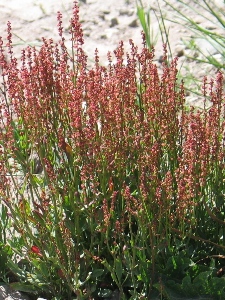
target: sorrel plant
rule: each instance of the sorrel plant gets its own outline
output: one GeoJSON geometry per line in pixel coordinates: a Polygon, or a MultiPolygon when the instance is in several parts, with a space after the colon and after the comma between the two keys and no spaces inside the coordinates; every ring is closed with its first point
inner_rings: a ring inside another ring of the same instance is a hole
{"type": "MultiPolygon", "coordinates": [[[[206,106],[202,111],[185,107],[184,85],[177,87],[177,58],[169,66],[164,62],[161,76],[153,62],[154,52],[146,47],[144,35],[141,52],[130,39],[130,52],[125,55],[122,41],[112,55],[108,54],[109,65],[105,68],[99,64],[98,50],[95,51],[95,65],[87,70],[87,57],[83,50],[83,35],[79,20],[78,7],[75,2],[70,27],[72,56],[70,55],[63,36],[62,15],[58,12],[59,43],[43,39],[42,47],[38,50],[30,47],[22,51],[20,63],[14,58],[11,36],[11,24],[8,22],[8,40],[6,44],[0,39],[0,62],[2,75],[0,132],[1,206],[5,217],[2,221],[2,244],[12,248],[7,264],[8,268],[16,274],[18,280],[10,284],[14,288],[57,299],[96,299],[107,296],[114,290],[119,290],[120,299],[147,299],[155,289],[164,295],[164,276],[169,269],[168,261],[183,251],[195,262],[209,255],[223,254],[225,249],[224,232],[224,134],[224,110],[223,77],[219,71],[215,81],[205,79],[202,88],[206,106]]],[[[184,277],[186,273],[182,272],[176,276],[184,277]]],[[[167,53],[164,48],[165,62],[167,53]]],[[[192,263],[188,260],[187,267],[192,263]]]]}

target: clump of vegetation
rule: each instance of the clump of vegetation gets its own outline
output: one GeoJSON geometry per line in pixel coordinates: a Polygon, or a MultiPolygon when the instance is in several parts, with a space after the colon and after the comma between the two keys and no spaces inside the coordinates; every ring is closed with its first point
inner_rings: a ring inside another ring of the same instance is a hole
{"type": "Polygon", "coordinates": [[[167,65],[167,52],[164,48],[163,73],[160,77],[153,61],[154,49],[148,50],[143,34],[143,48],[139,51],[130,39],[130,52],[125,55],[122,41],[114,52],[108,54],[108,67],[100,67],[97,49],[95,53],[95,63],[92,69],[87,70],[87,57],[83,50],[83,36],[79,18],[79,9],[75,2],[70,26],[72,57],[66,47],[63,35],[62,14],[58,14],[59,43],[44,39],[40,51],[30,47],[23,50],[20,63],[14,58],[11,36],[11,26],[8,22],[8,40],[5,46],[9,55],[9,62],[6,58],[4,42],[0,39],[0,63],[2,71],[0,133],[0,157],[1,179],[0,184],[1,206],[1,244],[0,253],[2,260],[0,277],[13,288],[50,299],[105,299],[118,290],[119,299],[174,299],[178,297],[205,295],[219,300],[225,297],[223,270],[225,244],[224,235],[224,192],[225,188],[224,114],[223,76],[220,71],[212,81],[203,80],[202,91],[205,101],[210,99],[210,107],[199,110],[185,106],[184,86],[177,84],[177,58],[167,65]]]}

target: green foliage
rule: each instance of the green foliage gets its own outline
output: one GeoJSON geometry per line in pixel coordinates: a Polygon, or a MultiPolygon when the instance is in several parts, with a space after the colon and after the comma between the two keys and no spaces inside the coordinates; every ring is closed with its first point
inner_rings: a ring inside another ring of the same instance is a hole
{"type": "Polygon", "coordinates": [[[10,247],[4,243],[1,243],[0,246],[0,262],[1,260],[0,269],[0,280],[2,281],[6,281],[7,283],[6,275],[8,268],[8,262],[10,258],[12,255],[12,251],[10,247]]]}
{"type": "Polygon", "coordinates": [[[215,271],[215,262],[212,258],[210,266],[202,265],[195,263],[190,259],[183,254],[176,256],[170,257],[163,272],[160,282],[155,284],[154,287],[160,291],[168,299],[223,299],[224,295],[224,277],[218,278],[215,271]]]}

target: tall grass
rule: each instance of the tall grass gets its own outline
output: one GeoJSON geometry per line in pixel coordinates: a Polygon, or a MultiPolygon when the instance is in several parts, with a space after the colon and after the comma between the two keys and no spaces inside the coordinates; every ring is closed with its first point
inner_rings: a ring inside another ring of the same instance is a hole
{"type": "MultiPolygon", "coordinates": [[[[171,39],[169,31],[165,24],[168,21],[183,27],[190,31],[189,32],[188,36],[183,38],[184,46],[189,50],[184,52],[186,59],[183,63],[180,72],[181,74],[185,74],[186,82],[186,88],[198,95],[200,95],[200,93],[202,78],[196,77],[196,71],[193,71],[189,66],[190,62],[197,62],[199,65],[199,71],[202,67],[207,70],[213,69],[215,73],[218,69],[224,72],[225,66],[224,62],[225,58],[225,53],[224,49],[225,43],[224,34],[225,22],[225,5],[223,8],[223,4],[219,5],[216,1],[210,1],[206,0],[200,1],[195,0],[189,1],[185,1],[179,0],[175,3],[171,5],[171,1],[163,1],[169,8],[170,13],[168,14],[162,7],[162,2],[157,0],[157,11],[151,7],[147,8],[143,5],[142,1],[137,1],[137,14],[144,32],[145,32],[148,46],[150,50],[153,43],[153,36],[158,37],[159,33],[160,33],[162,43],[167,45],[170,54],[170,58],[172,57],[175,49],[171,49],[170,39],[171,39]],[[153,14],[153,10],[158,20],[158,32],[152,32],[153,25],[151,21],[151,17],[153,14]],[[203,21],[199,24],[199,18],[203,21]],[[207,22],[208,25],[203,25],[207,22]]],[[[154,44],[158,41],[155,39],[154,44]]]]}
{"type": "Polygon", "coordinates": [[[192,45],[199,54],[199,58],[197,57],[187,57],[195,60],[212,65],[218,69],[223,70],[225,69],[224,61],[225,55],[224,47],[225,43],[225,39],[223,33],[225,26],[225,5],[223,9],[213,1],[204,0],[201,2],[194,0],[192,2],[198,5],[199,8],[197,12],[194,5],[189,5],[188,1],[183,1],[179,0],[178,2],[189,9],[190,14],[183,14],[181,9],[177,9],[176,6],[171,5],[169,1],[165,1],[173,10],[176,16],[174,22],[178,24],[183,24],[183,26],[187,26],[193,33],[192,45]],[[195,39],[201,39],[206,41],[214,48],[214,52],[218,53],[218,58],[213,55],[210,50],[200,48],[196,42],[195,44],[195,39]],[[200,24],[193,18],[191,18],[192,12],[196,13],[198,16],[202,17],[203,21],[210,21],[211,25],[208,25],[208,27],[203,27],[205,26],[200,24]]]}

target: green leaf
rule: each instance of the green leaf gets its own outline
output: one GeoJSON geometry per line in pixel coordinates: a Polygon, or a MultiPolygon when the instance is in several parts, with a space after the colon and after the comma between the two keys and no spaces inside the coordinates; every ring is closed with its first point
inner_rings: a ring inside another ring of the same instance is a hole
{"type": "Polygon", "coordinates": [[[23,292],[32,293],[37,293],[37,286],[34,286],[31,284],[16,282],[12,283],[11,282],[10,286],[12,289],[23,292]]]}
{"type": "Polygon", "coordinates": [[[11,271],[19,277],[21,278],[19,279],[25,280],[27,277],[27,272],[18,267],[19,266],[15,263],[10,259],[9,259],[7,263],[7,265],[11,271]]]}
{"type": "Polygon", "coordinates": [[[191,281],[191,277],[188,275],[184,277],[182,281],[182,287],[181,285],[184,295],[189,296],[196,296],[198,295],[198,291],[196,290],[194,285],[193,285],[191,281]]]}
{"type": "Polygon", "coordinates": [[[221,297],[217,299],[225,299],[225,277],[217,278],[219,277],[215,277],[210,280],[210,294],[213,296],[217,296],[221,297]]]}
{"type": "Polygon", "coordinates": [[[122,263],[120,259],[116,259],[115,262],[116,274],[119,282],[121,282],[122,274],[123,272],[122,263]]]}
{"type": "Polygon", "coordinates": [[[106,260],[103,260],[102,263],[108,270],[111,274],[113,271],[113,269],[110,265],[106,260]]]}
{"type": "Polygon", "coordinates": [[[50,272],[50,270],[48,266],[47,266],[45,261],[41,261],[40,259],[32,259],[32,263],[36,268],[36,272],[38,272],[38,269],[42,274],[44,276],[48,276],[50,272]]]}
{"type": "Polygon", "coordinates": [[[0,277],[4,276],[6,271],[7,266],[8,254],[8,250],[6,246],[5,247],[1,245],[0,246],[0,263],[1,261],[0,266],[0,277]]]}
{"type": "Polygon", "coordinates": [[[199,291],[199,294],[209,294],[210,288],[209,280],[212,274],[212,271],[208,271],[204,272],[201,272],[193,281],[194,284],[196,289],[199,291]]]}
{"type": "Polygon", "coordinates": [[[101,262],[103,263],[102,264],[107,268],[110,273],[111,276],[114,281],[114,283],[115,281],[118,286],[119,284],[119,283],[116,275],[112,266],[110,266],[110,264],[105,260],[101,262]]]}
{"type": "Polygon", "coordinates": [[[91,277],[96,278],[97,278],[103,275],[105,271],[103,270],[105,269],[96,269],[94,270],[93,271],[91,277]]]}

